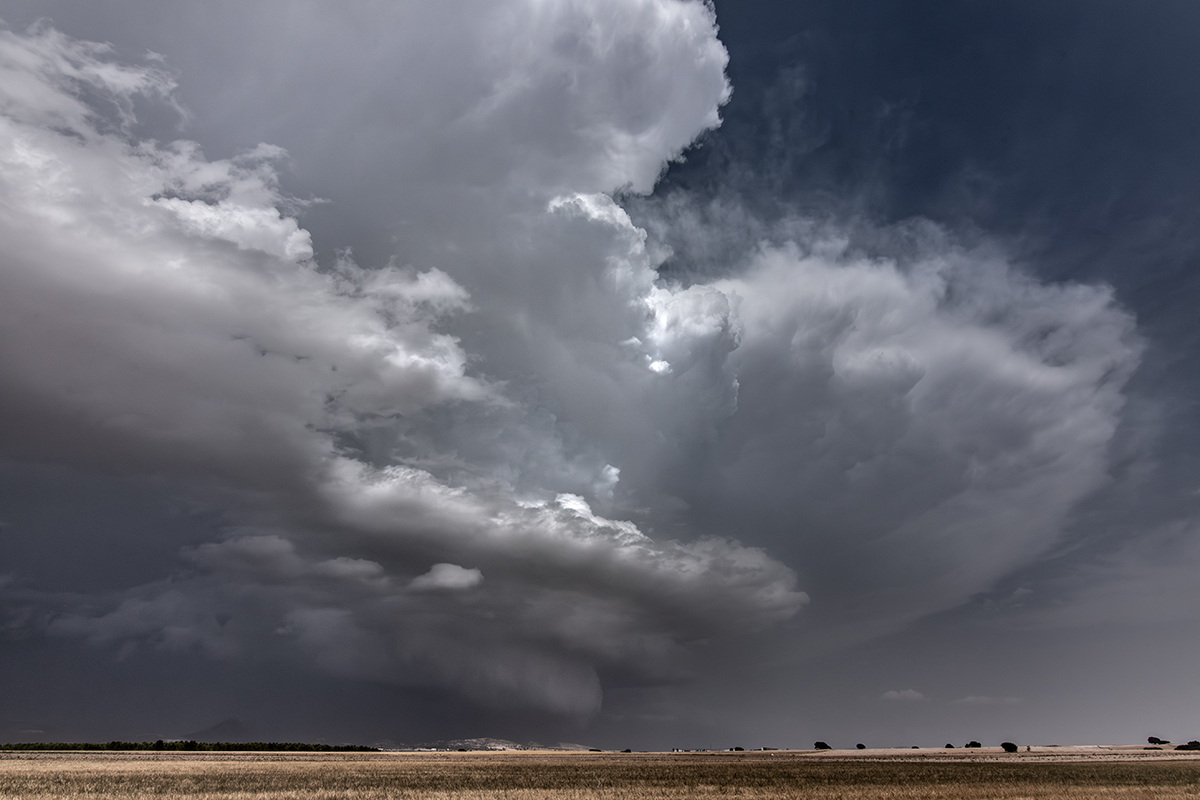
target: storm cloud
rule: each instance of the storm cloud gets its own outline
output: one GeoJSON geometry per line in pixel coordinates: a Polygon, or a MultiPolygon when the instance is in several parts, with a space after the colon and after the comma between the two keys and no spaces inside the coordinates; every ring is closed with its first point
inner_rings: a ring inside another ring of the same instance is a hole
{"type": "Polygon", "coordinates": [[[449,483],[410,465],[375,466],[353,456],[355,434],[440,405],[475,405],[482,415],[514,404],[488,379],[467,375],[467,355],[454,337],[435,329],[442,317],[471,309],[467,292],[442,271],[385,267],[366,271],[345,255],[324,271],[313,261],[309,234],[284,212],[270,163],[281,151],[266,144],[226,161],[209,161],[188,141],[163,146],[122,136],[133,100],[171,91],[171,79],[154,68],[119,66],[101,48],[41,27],[26,35],[6,34],[5,57],[15,90],[7,103],[5,324],[4,413],[22,424],[5,427],[9,453],[112,469],[175,474],[240,498],[238,514],[273,518],[280,530],[238,526],[223,543],[200,546],[187,557],[204,575],[140,589],[105,614],[58,618],[49,629],[102,642],[148,641],[162,648],[197,646],[212,656],[231,656],[281,633],[325,670],[385,680],[449,682],[486,699],[540,703],[558,711],[588,712],[599,706],[598,661],[627,662],[654,673],[682,644],[726,625],[755,625],[790,616],[803,602],[789,570],[757,551],[716,539],[655,543],[632,524],[598,517],[578,494],[521,494],[484,474],[449,483]],[[105,132],[102,111],[79,97],[120,110],[118,129],[105,132]],[[301,556],[292,538],[325,557],[301,556]]]}
{"type": "MultiPolygon", "coordinates": [[[[52,640],[126,659],[137,653],[180,654],[236,669],[294,664],[337,680],[455,693],[475,705],[608,725],[643,691],[662,719],[674,719],[689,687],[710,686],[744,651],[743,671],[854,650],[939,614],[956,613],[1081,544],[1079,521],[1106,490],[1125,491],[1116,456],[1144,464],[1146,443],[1127,432],[1149,340],[1118,289],[1095,274],[1055,280],[1030,268],[1009,241],[941,219],[889,219],[789,182],[828,137],[817,119],[786,116],[815,95],[809,72],[789,64],[758,97],[780,125],[765,156],[721,125],[737,96],[712,6],[681,0],[462,2],[441,6],[360,2],[337,14],[316,3],[216,4],[219,13],[125,5],[139,22],[117,32],[72,14],[0,34],[0,453],[16,471],[42,465],[160,486],[210,515],[207,533],[174,547],[155,575],[100,592],[42,586],[13,569],[2,586],[12,640],[52,640]]],[[[1156,575],[1186,582],[1171,553],[1194,560],[1192,526],[1179,522],[1052,583],[1067,605],[1050,614],[1035,601],[1003,623],[1029,629],[1078,625],[1156,575]]],[[[898,714],[925,697],[898,673],[863,695],[898,714]]],[[[938,692],[968,707],[1009,706],[1009,687],[938,692]]],[[[132,541],[172,535],[144,529],[132,541]]]]}

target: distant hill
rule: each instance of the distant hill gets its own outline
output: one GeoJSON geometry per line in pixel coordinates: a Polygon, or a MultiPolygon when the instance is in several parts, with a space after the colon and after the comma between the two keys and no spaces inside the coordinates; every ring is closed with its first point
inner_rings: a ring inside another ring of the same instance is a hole
{"type": "Polygon", "coordinates": [[[377,742],[375,746],[385,749],[396,750],[502,751],[543,750],[558,750],[571,751],[588,750],[588,746],[569,743],[560,743],[556,745],[544,745],[534,742],[530,742],[523,744],[509,740],[491,737],[472,738],[429,741],[416,744],[409,744],[390,741],[377,742]]]}
{"type": "Polygon", "coordinates": [[[399,749],[466,750],[471,751],[502,751],[535,749],[540,746],[532,743],[525,745],[509,740],[490,737],[471,738],[429,741],[413,745],[394,743],[388,743],[392,748],[399,749]]]}
{"type": "Polygon", "coordinates": [[[228,742],[251,741],[251,729],[239,720],[234,718],[229,718],[205,729],[179,737],[186,740],[192,740],[200,742],[228,742]]]}

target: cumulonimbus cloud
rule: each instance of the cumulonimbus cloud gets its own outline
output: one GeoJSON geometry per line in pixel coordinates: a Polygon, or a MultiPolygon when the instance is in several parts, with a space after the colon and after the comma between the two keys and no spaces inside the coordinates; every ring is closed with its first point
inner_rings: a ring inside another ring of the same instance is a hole
{"type": "MultiPolygon", "coordinates": [[[[329,66],[361,93],[302,86],[309,63],[264,72],[284,119],[303,120],[318,94],[329,104],[321,175],[358,174],[365,189],[349,209],[364,219],[421,208],[430,225],[406,228],[406,259],[364,267],[349,253],[320,264],[273,171],[282,149],[260,144],[231,159],[207,159],[197,145],[132,140],[134,99],[172,102],[173,79],[153,67],[122,66],[107,51],[46,28],[0,35],[4,95],[0,222],[0,446],[5,456],[175,478],[219,493],[230,522],[223,539],[187,550],[180,574],[54,614],[48,630],[118,647],[196,648],[217,659],[256,654],[306,661],[337,675],[455,688],[485,702],[529,704],[567,713],[594,713],[609,673],[663,681],[683,674],[690,644],[787,620],[805,604],[793,567],[825,616],[866,636],[959,602],[1047,550],[1076,502],[1105,483],[1108,447],[1139,350],[1134,324],[1105,287],[1038,284],[993,253],[961,250],[932,234],[901,258],[858,253],[835,231],[798,223],[788,236],[765,236],[719,278],[666,282],[657,273],[665,253],[607,192],[650,189],[663,164],[716,121],[729,90],[711,8],[693,1],[627,0],[607,5],[512,0],[451,19],[431,6],[380,4],[404,44],[329,66]]],[[[296,36],[351,37],[356,19],[297,4],[296,36]]],[[[316,134],[295,124],[297,141],[311,154],[316,134]]]]}
{"type": "MultiPolygon", "coordinates": [[[[101,643],[199,649],[225,659],[258,650],[306,658],[335,673],[403,683],[434,682],[489,702],[533,704],[568,713],[590,713],[600,704],[598,671],[612,665],[656,676],[674,671],[682,648],[695,639],[788,618],[805,602],[791,571],[760,551],[712,537],[685,543],[654,541],[630,523],[598,516],[580,495],[519,491],[498,481],[449,482],[413,465],[369,463],[352,446],[361,430],[407,424],[441,408],[474,407],[482,416],[514,406],[498,385],[470,372],[468,354],[442,327],[449,317],[472,313],[468,292],[441,269],[361,268],[348,255],[323,268],[314,261],[309,234],[286,213],[271,165],[280,149],[262,145],[230,160],[207,160],[194,144],[132,141],[125,132],[133,101],[152,92],[169,97],[172,81],[153,67],[120,66],[104,49],[41,27],[25,35],[0,33],[0,66],[5,72],[0,230],[7,244],[0,279],[0,394],[5,420],[0,441],[6,455],[192,481],[227,494],[254,522],[187,554],[192,573],[133,590],[99,613],[76,610],[58,615],[49,630],[101,643]]],[[[585,153],[599,148],[613,172],[641,183],[696,130],[668,132],[646,121],[651,147],[613,127],[611,143],[583,135],[585,153]]],[[[713,49],[711,12],[696,4],[631,2],[626,10],[638,26],[617,26],[617,39],[578,44],[607,53],[649,20],[713,49]]],[[[722,76],[691,125],[710,125],[727,90],[722,76]]],[[[583,8],[567,4],[558,12],[589,23],[583,8]]],[[[502,98],[480,114],[500,115],[510,99],[502,98]]],[[[611,484],[618,473],[609,466],[596,479],[611,484]]]]}

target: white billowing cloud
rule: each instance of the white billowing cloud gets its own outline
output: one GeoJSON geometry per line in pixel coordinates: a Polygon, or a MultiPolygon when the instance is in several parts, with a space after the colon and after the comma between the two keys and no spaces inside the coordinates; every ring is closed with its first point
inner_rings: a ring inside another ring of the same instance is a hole
{"type": "MultiPolygon", "coordinates": [[[[195,480],[236,499],[228,514],[248,523],[188,553],[191,571],[113,598],[108,611],[73,610],[56,618],[50,630],[104,644],[200,649],[217,658],[234,658],[258,651],[308,659],[327,671],[375,680],[446,685],[489,703],[526,703],[565,713],[590,713],[600,706],[600,673],[609,667],[659,678],[677,675],[689,643],[786,620],[806,602],[790,570],[761,551],[711,536],[686,542],[652,540],[632,523],[599,515],[582,495],[549,490],[526,475],[527,492],[483,463],[446,465],[439,414],[480,424],[524,422],[527,409],[476,373],[460,340],[443,331],[449,319],[476,313],[469,293],[443,269],[362,268],[347,255],[324,267],[314,261],[310,235],[287,213],[270,164],[282,153],[265,144],[235,158],[208,161],[193,143],[132,142],[77,98],[88,93],[125,110],[139,94],[170,91],[170,81],[155,71],[102,61],[103,51],[44,28],[25,36],[4,34],[2,57],[35,102],[9,95],[0,124],[0,234],[7,244],[0,265],[0,447],[6,455],[195,480]],[[415,453],[404,459],[358,453],[365,438],[393,430],[415,453]]],[[[690,127],[665,128],[634,113],[609,132],[598,124],[580,134],[600,180],[645,184],[655,167],[714,117],[725,88],[710,10],[701,4],[638,1],[599,21],[589,5],[513,3],[517,16],[546,12],[551,41],[597,54],[596,63],[565,84],[562,102],[583,103],[581,128],[608,102],[589,94],[597,73],[636,66],[635,55],[693,52],[695,69],[719,76],[690,127]],[[680,35],[680,51],[642,40],[680,35]],[[563,37],[572,24],[581,38],[563,37]]],[[[620,467],[567,454],[551,456],[551,466],[581,464],[579,482],[603,500],[612,496],[620,467]]],[[[614,305],[650,289],[646,265],[608,287],[614,305]]],[[[513,100],[506,95],[478,113],[494,123],[513,100]]],[[[563,450],[551,429],[545,452],[563,450]]],[[[504,91],[523,97],[522,79],[504,91]]]]}
{"type": "Polygon", "coordinates": [[[890,690],[885,692],[880,696],[880,700],[892,702],[919,702],[927,700],[926,696],[914,689],[906,689],[902,690],[890,690]]]}
{"type": "Polygon", "coordinates": [[[187,144],[178,144],[174,153],[155,154],[162,160],[167,160],[172,170],[171,182],[163,193],[180,193],[185,196],[159,196],[154,198],[155,204],[170,211],[183,230],[198,237],[230,242],[242,250],[262,252],[285,261],[298,262],[312,258],[311,236],[292,218],[283,216],[275,206],[279,201],[269,163],[286,155],[281,149],[261,144],[253,150],[226,164],[215,164],[203,160],[195,148],[187,144]]]}
{"type": "Polygon", "coordinates": [[[457,565],[445,563],[439,563],[433,565],[428,572],[417,577],[410,582],[409,587],[416,590],[459,590],[472,588],[480,583],[483,579],[482,572],[477,569],[468,569],[457,565]]]}
{"type": "Polygon", "coordinates": [[[962,601],[1052,546],[1074,504],[1107,481],[1107,451],[1124,404],[1123,387],[1141,355],[1133,321],[1102,286],[1038,284],[990,253],[961,251],[933,237],[903,262],[854,255],[841,240],[814,234],[807,242],[764,245],[735,276],[681,286],[654,282],[652,251],[624,213],[600,197],[555,202],[613,232],[607,271],[644,315],[641,329],[621,341],[626,359],[643,370],[604,398],[627,430],[645,429],[636,441],[622,442],[621,431],[597,426],[593,438],[629,448],[604,455],[634,477],[631,486],[673,491],[726,524],[757,530],[760,542],[793,553],[811,585],[835,602],[824,612],[879,629],[962,601]]]}
{"type": "MultiPolygon", "coordinates": [[[[620,0],[599,4],[585,0],[452,0],[438,5],[357,0],[336,9],[315,0],[270,0],[249,5],[231,0],[216,0],[203,11],[186,3],[171,3],[170,26],[187,34],[174,37],[169,63],[179,70],[199,127],[227,141],[238,135],[281,144],[297,157],[297,169],[331,186],[335,200],[356,186],[372,200],[356,210],[372,216],[375,203],[420,213],[407,200],[430,203],[461,187],[507,187],[546,198],[567,191],[610,191],[623,185],[649,191],[667,160],[676,156],[702,131],[719,123],[718,109],[731,92],[724,70],[729,58],[718,38],[713,8],[697,0],[620,0]]],[[[153,17],[161,4],[145,2],[145,16],[153,17]]],[[[130,0],[129,13],[136,16],[141,0],[130,0]]],[[[378,219],[387,227],[397,219],[378,219]]]]}
{"type": "MultiPolygon", "coordinates": [[[[828,516],[856,522],[865,560],[878,558],[890,574],[907,573],[930,602],[961,599],[1050,545],[1073,504],[1106,481],[1107,451],[1123,402],[1122,388],[1140,354],[1130,317],[1115,307],[1109,290],[1098,286],[1040,286],[999,262],[942,253],[909,266],[787,248],[765,250],[745,276],[716,282],[713,286],[739,302],[742,342],[732,356],[741,386],[738,418],[757,422],[731,433],[733,463],[726,466],[733,490],[761,500],[772,494],[819,502],[819,497],[837,498],[828,516]],[[869,507],[851,508],[869,497],[869,507]]],[[[816,530],[799,535],[816,540],[825,535],[816,530]]]]}
{"type": "Polygon", "coordinates": [[[807,599],[795,590],[792,572],[760,551],[712,538],[685,544],[652,541],[631,523],[599,517],[579,495],[560,494],[551,501],[525,501],[514,504],[503,498],[489,501],[481,494],[443,487],[420,471],[394,467],[368,473],[359,463],[341,461],[339,479],[329,482],[331,522],[365,533],[373,543],[386,547],[398,520],[405,520],[408,537],[429,547],[441,543],[467,555],[491,577],[495,568],[534,573],[553,568],[557,575],[542,575],[539,579],[583,592],[609,584],[641,601],[711,625],[754,626],[755,620],[788,619],[807,599]]]}
{"type": "Polygon", "coordinates": [[[626,0],[601,7],[578,0],[512,3],[483,23],[487,34],[479,64],[494,77],[487,93],[462,120],[462,124],[502,138],[505,149],[514,154],[524,181],[555,185],[565,173],[573,178],[560,186],[583,191],[609,190],[628,184],[636,191],[650,191],[666,160],[674,156],[702,130],[718,125],[717,107],[731,92],[723,71],[729,56],[715,36],[715,19],[710,5],[676,0],[626,0]]]}
{"type": "Polygon", "coordinates": [[[98,49],[43,29],[23,38],[4,32],[0,56],[22,76],[23,95],[9,98],[2,126],[0,228],[7,244],[3,267],[2,317],[3,407],[22,424],[7,426],[1,434],[8,449],[86,461],[101,448],[116,458],[161,467],[235,472],[252,486],[281,479],[280,473],[330,449],[325,431],[350,428],[362,416],[405,414],[447,400],[483,400],[488,387],[464,374],[465,355],[453,338],[432,329],[438,318],[466,307],[466,293],[442,273],[384,269],[367,273],[348,260],[325,272],[312,261],[308,234],[275,208],[281,201],[267,160],[278,152],[263,146],[237,159],[206,162],[193,145],[132,144],[98,129],[89,108],[73,99],[85,89],[124,105],[140,92],[168,85],[154,70],[119,67],[68,68],[95,58],[98,49]],[[25,95],[37,98],[40,106],[26,111],[25,95]]]}

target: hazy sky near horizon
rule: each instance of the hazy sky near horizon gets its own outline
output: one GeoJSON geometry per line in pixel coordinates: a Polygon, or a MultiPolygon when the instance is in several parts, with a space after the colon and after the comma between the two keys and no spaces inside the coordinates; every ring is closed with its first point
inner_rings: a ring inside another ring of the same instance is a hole
{"type": "Polygon", "coordinates": [[[1200,651],[1200,476],[1196,214],[1200,207],[1200,9],[1188,2],[744,2],[535,0],[347,3],[0,0],[0,641],[0,741],[175,737],[236,717],[253,738],[378,742],[483,736],[641,748],[998,742],[1057,743],[1197,738],[1194,670],[1200,651]]]}

